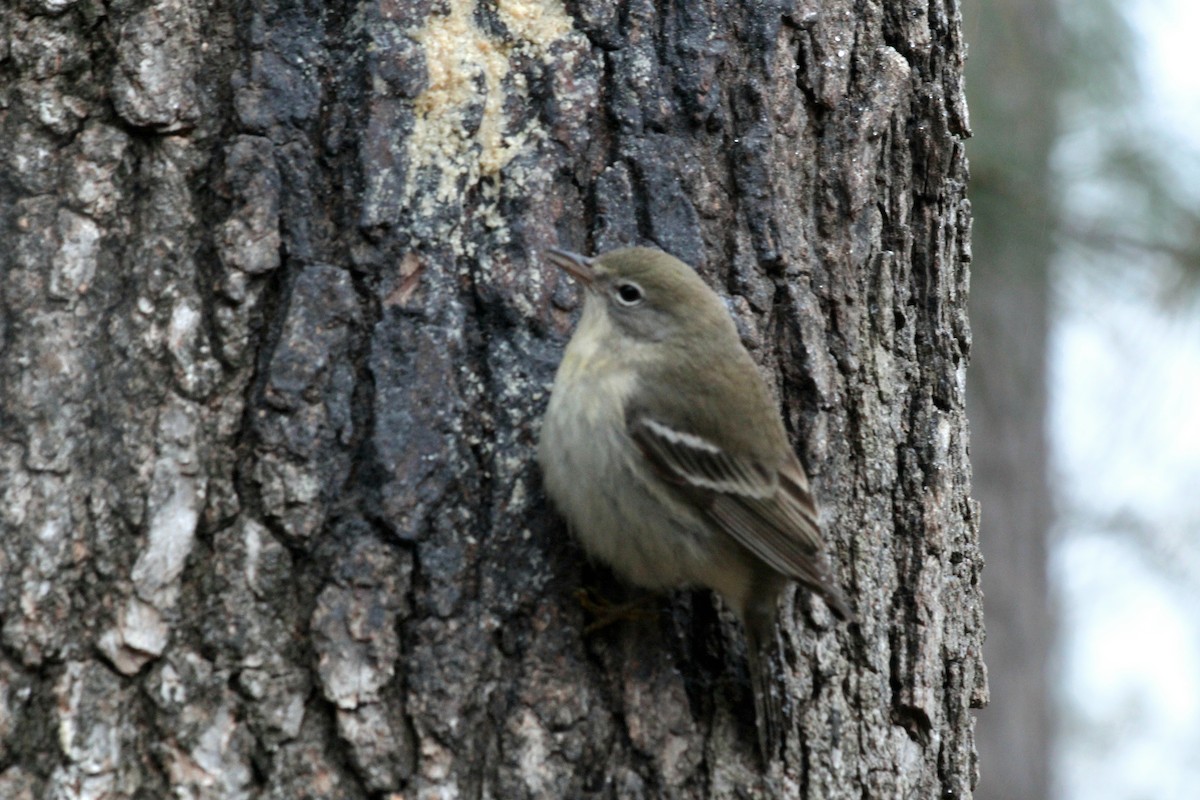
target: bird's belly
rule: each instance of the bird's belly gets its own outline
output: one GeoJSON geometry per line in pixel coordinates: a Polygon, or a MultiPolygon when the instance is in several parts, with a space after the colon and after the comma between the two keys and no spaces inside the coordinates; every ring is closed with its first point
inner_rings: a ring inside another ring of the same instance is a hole
{"type": "Polygon", "coordinates": [[[543,425],[539,455],[547,492],[588,554],[610,566],[618,574],[635,585],[658,590],[706,584],[718,546],[714,534],[697,512],[668,493],[665,486],[655,487],[636,447],[626,433],[621,403],[608,403],[598,396],[582,397],[579,392],[561,392],[557,386],[543,425]]]}

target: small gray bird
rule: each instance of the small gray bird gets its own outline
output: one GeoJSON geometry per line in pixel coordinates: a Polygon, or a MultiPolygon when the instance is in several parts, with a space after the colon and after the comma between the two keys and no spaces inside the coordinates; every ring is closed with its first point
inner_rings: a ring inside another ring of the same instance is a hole
{"type": "Polygon", "coordinates": [[[573,276],[585,289],[584,311],[557,372],[541,434],[538,456],[549,496],[567,520],[586,551],[631,583],[655,591],[701,586],[716,590],[745,623],[762,753],[769,760],[777,747],[781,715],[777,690],[770,678],[768,648],[774,642],[777,598],[790,579],[819,595],[840,620],[852,615],[831,574],[824,551],[815,504],[804,471],[789,444],[779,410],[721,300],[691,268],[664,252],[643,247],[612,251],[594,259],[558,249],[549,251],[549,260],[573,276]]]}

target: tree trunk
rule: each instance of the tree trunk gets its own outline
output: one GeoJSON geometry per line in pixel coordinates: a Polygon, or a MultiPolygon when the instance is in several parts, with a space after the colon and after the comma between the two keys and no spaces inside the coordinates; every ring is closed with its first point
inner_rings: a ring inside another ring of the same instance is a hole
{"type": "Polygon", "coordinates": [[[978,793],[980,800],[1047,800],[1051,795],[1050,756],[1052,752],[1048,663],[1054,625],[1047,582],[1047,541],[1053,517],[1047,474],[1046,361],[1050,295],[1049,274],[1057,212],[1051,181],[1050,157],[1057,138],[1062,49],[1057,32],[1056,5],[1045,0],[976,0],[964,4],[973,41],[968,79],[973,90],[973,114],[977,137],[971,143],[977,260],[974,265],[971,313],[978,342],[969,390],[976,492],[984,509],[982,547],[989,565],[983,582],[988,602],[988,641],[985,649],[992,672],[992,706],[979,717],[978,740],[984,766],[978,793]]]}
{"type": "Polygon", "coordinates": [[[964,196],[962,44],[955,0],[930,4],[553,2],[197,3],[24,0],[0,21],[3,268],[0,595],[0,796],[64,798],[500,798],[969,797],[976,773],[970,709],[985,699],[976,510],[970,499],[963,395],[969,212],[964,196]],[[708,592],[665,597],[661,614],[587,635],[576,588],[620,589],[603,569],[588,565],[543,497],[533,455],[540,417],[578,298],[540,254],[554,243],[589,252],[648,242],[684,258],[727,297],[753,355],[776,377],[791,432],[821,502],[835,565],[860,621],[844,627],[790,594],[782,614],[789,718],[783,764],[761,777],[740,631],[708,592]]]}

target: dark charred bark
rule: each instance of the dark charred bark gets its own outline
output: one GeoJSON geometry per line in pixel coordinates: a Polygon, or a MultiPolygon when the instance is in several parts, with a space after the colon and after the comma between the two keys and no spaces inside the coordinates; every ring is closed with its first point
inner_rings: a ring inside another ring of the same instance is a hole
{"type": "Polygon", "coordinates": [[[963,396],[969,209],[964,197],[962,46],[955,0],[925,4],[501,2],[227,3],[26,0],[9,5],[0,24],[0,211],[3,215],[0,503],[0,797],[504,798],[968,797],[976,774],[970,708],[985,699],[975,504],[970,500],[963,396]],[[555,243],[591,253],[631,243],[653,243],[691,262],[729,301],[752,353],[776,376],[792,436],[821,501],[837,572],[860,619],[847,628],[790,595],[782,614],[790,727],[773,789],[760,778],[741,635],[714,598],[701,591],[664,599],[660,616],[587,636],[575,589],[612,579],[585,561],[545,502],[532,456],[541,412],[575,310],[575,292],[539,254],[555,243]]]}

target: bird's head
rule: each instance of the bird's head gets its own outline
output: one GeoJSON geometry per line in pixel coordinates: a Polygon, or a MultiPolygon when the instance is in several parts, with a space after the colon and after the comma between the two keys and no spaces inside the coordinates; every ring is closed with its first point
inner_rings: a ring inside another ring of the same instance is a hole
{"type": "Polygon", "coordinates": [[[653,248],[636,247],[611,251],[593,259],[557,248],[548,251],[549,260],[575,278],[585,290],[585,324],[591,316],[593,324],[609,323],[613,331],[642,343],[659,342],[709,335],[714,328],[733,328],[728,313],[720,299],[691,268],[673,256],[653,248]]]}

